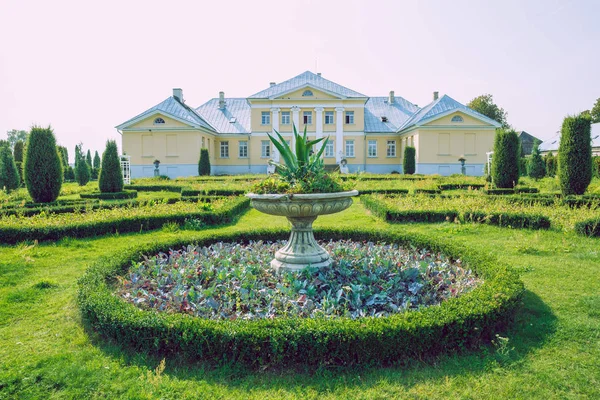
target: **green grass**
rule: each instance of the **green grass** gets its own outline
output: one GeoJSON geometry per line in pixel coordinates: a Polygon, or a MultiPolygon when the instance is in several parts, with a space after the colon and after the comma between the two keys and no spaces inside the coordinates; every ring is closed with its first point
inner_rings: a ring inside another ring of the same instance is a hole
{"type": "MultiPolygon", "coordinates": [[[[89,265],[100,257],[122,251],[129,247],[165,238],[193,236],[194,232],[167,229],[139,234],[111,235],[95,239],[64,239],[54,244],[0,246],[0,398],[224,398],[304,398],[440,398],[599,398],[600,391],[600,242],[596,239],[581,237],[569,232],[517,230],[470,224],[416,224],[390,225],[369,214],[357,201],[348,211],[318,218],[314,226],[368,226],[375,230],[394,229],[417,233],[435,233],[504,259],[520,271],[527,290],[513,326],[493,344],[474,352],[446,355],[431,363],[414,362],[403,368],[350,369],[346,368],[250,371],[232,365],[218,368],[181,362],[176,358],[166,358],[164,372],[159,366],[161,360],[121,349],[117,344],[107,342],[85,328],[76,305],[77,280],[89,265]]],[[[264,226],[265,216],[251,209],[235,224],[214,229],[226,231],[264,226]]],[[[269,225],[288,226],[285,218],[274,218],[269,225]]]]}

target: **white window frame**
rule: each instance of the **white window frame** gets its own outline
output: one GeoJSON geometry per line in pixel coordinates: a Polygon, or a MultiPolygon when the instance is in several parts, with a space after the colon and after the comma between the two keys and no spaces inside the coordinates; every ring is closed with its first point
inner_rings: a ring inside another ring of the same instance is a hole
{"type": "Polygon", "coordinates": [[[345,141],[345,157],[347,158],[351,157],[355,157],[355,143],[354,139],[350,139],[345,141]]]}
{"type": "Polygon", "coordinates": [[[310,111],[304,111],[303,114],[303,123],[306,125],[312,125],[312,112],[310,111]]]}
{"type": "Polygon", "coordinates": [[[326,111],[325,114],[325,125],[333,125],[334,123],[334,112],[332,111],[326,111]]]}
{"type": "Polygon", "coordinates": [[[271,156],[271,144],[270,140],[262,140],[261,143],[261,158],[270,158],[271,156]]]}
{"type": "Polygon", "coordinates": [[[238,157],[241,158],[248,158],[248,141],[244,141],[239,141],[238,144],[238,157]]]}
{"type": "Polygon", "coordinates": [[[291,123],[290,112],[288,111],[281,113],[281,125],[290,125],[291,123]]]}
{"type": "Polygon", "coordinates": [[[156,125],[165,124],[165,120],[161,117],[158,117],[154,119],[153,124],[156,125]]]}
{"type": "Polygon", "coordinates": [[[262,112],[261,113],[261,125],[270,125],[271,121],[271,116],[269,111],[264,111],[262,112]]]}
{"type": "Polygon", "coordinates": [[[461,123],[465,121],[464,120],[463,117],[459,115],[456,115],[452,117],[451,122],[457,123],[461,123]]]}
{"type": "Polygon", "coordinates": [[[354,111],[346,111],[345,114],[345,124],[349,125],[355,123],[354,120],[354,111]]]}
{"type": "Polygon", "coordinates": [[[229,158],[229,141],[220,141],[220,158],[229,158]]]}
{"type": "Polygon", "coordinates": [[[335,157],[335,148],[334,143],[332,140],[328,140],[325,146],[324,155],[324,157],[328,158],[332,158],[335,157]]]}
{"type": "Polygon", "coordinates": [[[369,158],[376,158],[377,156],[377,140],[368,140],[368,151],[367,153],[369,158]]]}
{"type": "Polygon", "coordinates": [[[394,140],[387,140],[386,151],[387,157],[396,157],[397,153],[397,148],[396,141],[394,140]]]}

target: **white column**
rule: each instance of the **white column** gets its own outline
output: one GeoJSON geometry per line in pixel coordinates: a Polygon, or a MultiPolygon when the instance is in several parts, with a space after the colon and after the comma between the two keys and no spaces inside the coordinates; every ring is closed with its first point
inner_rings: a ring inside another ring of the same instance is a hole
{"type": "MultiPolygon", "coordinates": [[[[271,115],[272,132],[272,136],[276,138],[275,131],[275,130],[279,131],[279,113],[280,109],[278,108],[271,108],[272,116],[271,115]]],[[[273,145],[273,155],[272,159],[276,162],[279,162],[280,158],[280,154],[278,150],[273,145]]]]}
{"type": "MultiPolygon", "coordinates": [[[[300,107],[296,106],[292,106],[294,107],[291,107],[292,113],[293,123],[297,130],[299,134],[300,133],[300,129],[299,118],[300,107]]],[[[291,148],[295,150],[295,141],[293,135],[293,131],[292,133],[292,137],[290,142],[291,144],[291,148]]]]}
{"type": "Polygon", "coordinates": [[[345,157],[344,146],[343,124],[344,120],[344,108],[342,107],[335,108],[336,114],[336,138],[335,145],[336,159],[336,163],[340,163],[341,159],[345,157]]]}
{"type": "MultiPolygon", "coordinates": [[[[315,108],[316,120],[315,118],[316,126],[316,139],[322,138],[323,136],[323,114],[324,108],[322,107],[317,107],[315,108]]],[[[321,151],[320,150],[323,145],[323,142],[322,142],[318,144],[318,148],[317,151],[321,151]]]]}

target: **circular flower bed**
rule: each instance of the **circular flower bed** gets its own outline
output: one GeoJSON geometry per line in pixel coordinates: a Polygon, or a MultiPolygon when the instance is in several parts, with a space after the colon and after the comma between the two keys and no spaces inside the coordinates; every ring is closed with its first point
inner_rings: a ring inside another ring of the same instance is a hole
{"type": "MultiPolygon", "coordinates": [[[[391,312],[383,306],[378,310],[389,313],[378,317],[351,318],[342,307],[334,317],[305,318],[290,313],[274,318],[219,317],[215,320],[179,312],[161,312],[154,309],[143,310],[118,295],[114,289],[120,285],[117,277],[127,275],[133,263],[138,266],[145,256],[182,248],[190,239],[159,242],[106,258],[91,267],[81,279],[78,301],[83,316],[91,328],[127,347],[161,355],[172,353],[195,360],[201,359],[221,363],[237,362],[253,366],[268,365],[307,364],[315,365],[390,364],[400,363],[408,359],[430,359],[442,353],[476,347],[489,340],[509,323],[523,291],[523,286],[515,272],[499,261],[462,246],[431,236],[408,235],[396,231],[378,232],[367,230],[328,230],[315,231],[317,237],[339,240],[383,242],[396,244],[401,248],[430,249],[432,260],[440,253],[446,255],[450,264],[458,266],[458,258],[464,271],[472,270],[482,281],[475,287],[436,305],[413,310],[398,301],[399,312],[391,312]]],[[[285,239],[288,233],[283,230],[239,231],[201,231],[193,242],[200,247],[222,242],[248,243],[252,241],[285,239]]],[[[419,259],[417,264],[407,265],[405,271],[422,267],[419,259]]],[[[352,291],[343,288],[342,296],[349,295],[352,300],[352,291]]],[[[360,296],[363,303],[371,296],[360,296]]],[[[241,301],[239,311],[244,311],[241,301]]]]}
{"type": "Polygon", "coordinates": [[[462,269],[460,260],[452,260],[439,253],[400,247],[395,244],[376,244],[372,242],[332,241],[319,243],[333,257],[333,265],[320,268],[307,268],[300,272],[277,274],[269,265],[275,251],[286,244],[281,242],[252,241],[248,244],[218,242],[209,246],[188,246],[180,250],[162,253],[135,264],[119,282],[117,289],[121,296],[141,308],[172,312],[180,312],[210,319],[250,319],[292,317],[332,317],[339,316],[353,318],[369,316],[380,317],[437,304],[470,290],[480,281],[471,271],[462,269]]]}

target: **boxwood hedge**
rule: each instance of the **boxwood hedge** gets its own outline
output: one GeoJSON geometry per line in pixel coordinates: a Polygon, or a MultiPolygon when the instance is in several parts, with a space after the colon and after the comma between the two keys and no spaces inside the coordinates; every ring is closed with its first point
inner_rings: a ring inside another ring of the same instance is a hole
{"type": "Polygon", "coordinates": [[[593,219],[577,222],[575,225],[575,231],[579,234],[587,236],[593,236],[600,237],[600,218],[593,219]]]}
{"type": "MultiPolygon", "coordinates": [[[[155,310],[141,310],[114,295],[112,285],[116,276],[124,274],[132,261],[140,260],[142,256],[187,245],[190,241],[174,240],[147,245],[103,259],[89,269],[79,281],[78,303],[85,321],[96,331],[126,347],[162,356],[173,354],[194,360],[199,359],[217,363],[238,363],[256,367],[267,365],[381,365],[402,363],[409,359],[431,359],[444,352],[475,348],[505,328],[511,320],[524,288],[516,272],[495,259],[449,241],[441,242],[438,238],[393,232],[374,232],[370,230],[330,230],[316,230],[316,236],[324,238],[381,241],[419,247],[442,252],[448,256],[459,257],[483,279],[484,283],[470,292],[436,306],[380,318],[363,318],[354,320],[346,318],[322,319],[283,318],[269,320],[236,320],[216,321],[179,314],[160,313],[155,310]]],[[[290,233],[286,230],[254,230],[243,232],[201,232],[193,242],[200,245],[222,241],[273,240],[286,238],[290,233]]]]}
{"type": "Polygon", "coordinates": [[[138,192],[134,190],[125,190],[120,192],[105,192],[85,193],[81,193],[80,196],[83,199],[96,199],[111,200],[124,199],[128,199],[137,198],[138,192]]]}

